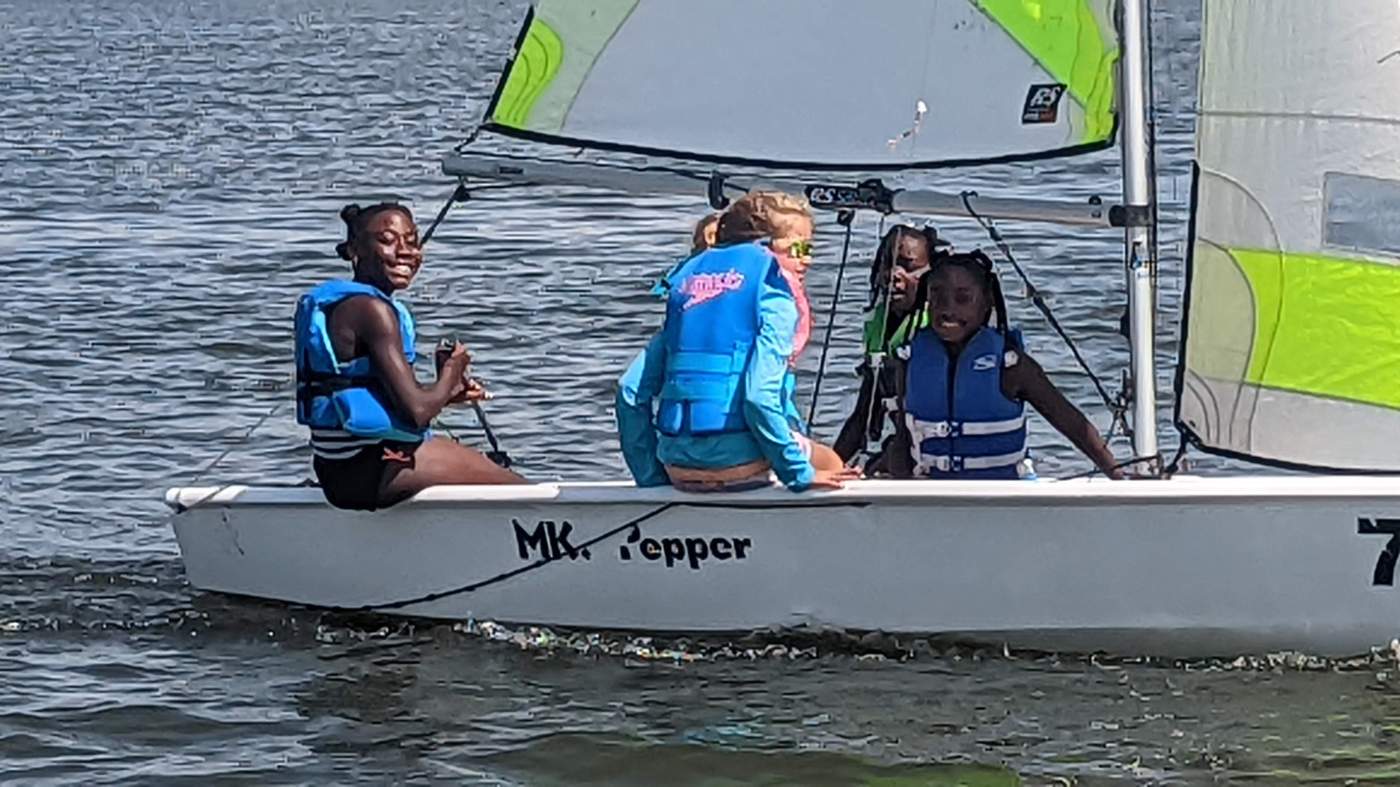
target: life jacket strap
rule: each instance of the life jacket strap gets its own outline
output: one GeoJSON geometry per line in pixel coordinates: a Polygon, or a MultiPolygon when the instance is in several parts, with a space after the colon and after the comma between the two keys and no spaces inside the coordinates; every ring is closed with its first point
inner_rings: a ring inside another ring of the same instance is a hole
{"type": "Polygon", "coordinates": [[[743,372],[747,368],[748,352],[718,353],[695,351],[675,351],[668,360],[668,366],[675,372],[727,375],[743,372]]]}
{"type": "Polygon", "coordinates": [[[977,470],[1016,466],[1027,456],[1023,448],[1019,451],[998,455],[974,457],[958,457],[943,455],[919,453],[914,472],[915,476],[927,476],[931,471],[946,472],[958,472],[966,470],[977,470]]]}
{"type": "Polygon", "coordinates": [[[1015,418],[997,421],[961,422],[961,435],[972,436],[999,434],[1016,431],[1025,427],[1027,417],[1023,414],[1015,418]]]}
{"type": "Polygon", "coordinates": [[[906,414],[906,423],[910,433],[916,444],[931,438],[943,438],[965,436],[983,436],[1014,432],[1025,427],[1026,417],[1024,413],[1015,418],[995,421],[923,421],[906,414]]]}
{"type": "Polygon", "coordinates": [[[297,369],[297,377],[296,384],[298,391],[305,391],[313,396],[327,395],[345,389],[355,387],[364,387],[378,380],[374,375],[348,375],[317,372],[312,369],[297,369]]]}
{"type": "Polygon", "coordinates": [[[660,394],[662,399],[688,403],[695,401],[720,402],[728,401],[729,395],[732,391],[732,386],[725,380],[701,380],[671,381],[664,383],[660,394]]]}

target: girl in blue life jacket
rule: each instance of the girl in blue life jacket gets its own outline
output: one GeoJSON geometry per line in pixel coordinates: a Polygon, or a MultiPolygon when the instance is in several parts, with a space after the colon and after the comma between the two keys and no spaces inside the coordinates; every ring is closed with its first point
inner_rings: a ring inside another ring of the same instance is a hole
{"type": "Polygon", "coordinates": [[[672,484],[687,491],[734,491],[768,484],[772,475],[796,492],[812,487],[835,488],[860,473],[845,468],[833,451],[806,438],[794,403],[791,365],[799,332],[799,310],[790,279],[805,272],[813,227],[805,202],[778,192],[753,192],[731,204],[718,223],[716,246],[686,260],[669,277],[666,323],[620,379],[615,409],[624,457],[639,486],[672,484]]]}
{"type": "Polygon", "coordinates": [[[430,435],[428,425],[446,405],[484,399],[485,392],[468,376],[469,354],[460,342],[440,357],[437,382],[421,385],[413,375],[415,324],[406,306],[391,295],[408,286],[422,265],[422,253],[412,215],[405,206],[384,202],[365,208],[350,204],[340,212],[348,230],[346,240],[337,246],[338,255],[352,263],[353,280],[331,280],[300,297],[295,322],[298,422],[310,428],[313,468],[329,503],[340,508],[370,510],[390,506],[430,486],[442,484],[524,484],[523,478],[494,464],[482,454],[455,441],[430,435]]]}
{"type": "Polygon", "coordinates": [[[937,255],[920,284],[916,302],[924,306],[926,322],[898,354],[903,358],[899,402],[900,436],[887,452],[890,471],[898,477],[975,479],[1018,479],[1027,458],[1024,404],[1028,403],[1112,479],[1124,476],[1094,425],[1055,387],[1038,364],[1022,349],[1017,330],[1009,330],[999,284],[990,259],[980,251],[937,255]],[[994,309],[998,322],[989,325],[994,309]]]}

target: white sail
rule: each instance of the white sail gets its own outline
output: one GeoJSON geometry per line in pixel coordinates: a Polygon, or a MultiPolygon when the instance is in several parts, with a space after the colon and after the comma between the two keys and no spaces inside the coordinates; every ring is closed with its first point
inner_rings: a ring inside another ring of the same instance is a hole
{"type": "Polygon", "coordinates": [[[907,168],[1034,158],[1102,148],[1112,143],[1116,125],[1116,67],[1120,47],[1110,19],[1113,0],[890,0],[858,4],[841,0],[709,0],[537,0],[487,114],[486,131],[548,142],[713,161],[828,168],[907,168]]]}
{"type": "Polygon", "coordinates": [[[1400,5],[1394,0],[1205,0],[1197,148],[1198,167],[1177,419],[1188,434],[1210,450],[1289,465],[1356,470],[1400,470],[1400,5]]]}

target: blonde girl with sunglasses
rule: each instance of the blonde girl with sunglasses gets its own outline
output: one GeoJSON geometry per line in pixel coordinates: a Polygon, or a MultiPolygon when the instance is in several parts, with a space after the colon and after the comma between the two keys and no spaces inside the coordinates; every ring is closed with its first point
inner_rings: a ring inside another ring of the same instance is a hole
{"type": "Polygon", "coordinates": [[[687,260],[671,277],[665,325],[620,381],[616,404],[620,440],[627,465],[640,486],[671,484],[686,491],[734,491],[768,485],[774,477],[794,491],[837,487],[860,473],[845,468],[831,449],[807,439],[793,399],[793,365],[811,332],[811,321],[802,284],[810,259],[812,220],[806,201],[778,192],[753,192],[733,203],[720,218],[715,247],[687,260]]]}

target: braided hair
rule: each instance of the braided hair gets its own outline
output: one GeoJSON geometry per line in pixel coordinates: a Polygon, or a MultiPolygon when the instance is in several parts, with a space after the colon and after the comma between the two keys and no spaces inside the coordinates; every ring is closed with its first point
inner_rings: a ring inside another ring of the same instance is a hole
{"type": "Polygon", "coordinates": [[[932,225],[917,227],[907,224],[897,224],[890,228],[882,238],[872,263],[869,282],[870,290],[867,309],[873,309],[883,298],[888,282],[882,282],[882,278],[890,274],[897,256],[899,241],[906,236],[920,237],[925,241],[928,251],[930,263],[933,263],[935,256],[943,253],[937,251],[940,237],[932,225]]]}
{"type": "Polygon", "coordinates": [[[394,202],[382,202],[365,207],[352,203],[343,207],[340,212],[340,216],[346,225],[346,239],[336,245],[335,250],[340,258],[349,261],[353,261],[352,249],[355,243],[360,241],[371,218],[379,213],[388,210],[395,210],[404,214],[409,221],[413,221],[412,213],[407,206],[394,202]]]}
{"type": "Polygon", "coordinates": [[[928,308],[929,285],[934,271],[943,266],[955,266],[963,269],[973,276],[979,283],[988,297],[991,309],[996,319],[996,329],[1005,336],[1010,336],[1007,304],[994,264],[990,257],[980,249],[974,249],[968,252],[955,252],[943,253],[932,259],[929,274],[921,278],[916,297],[916,308],[928,308]]]}

